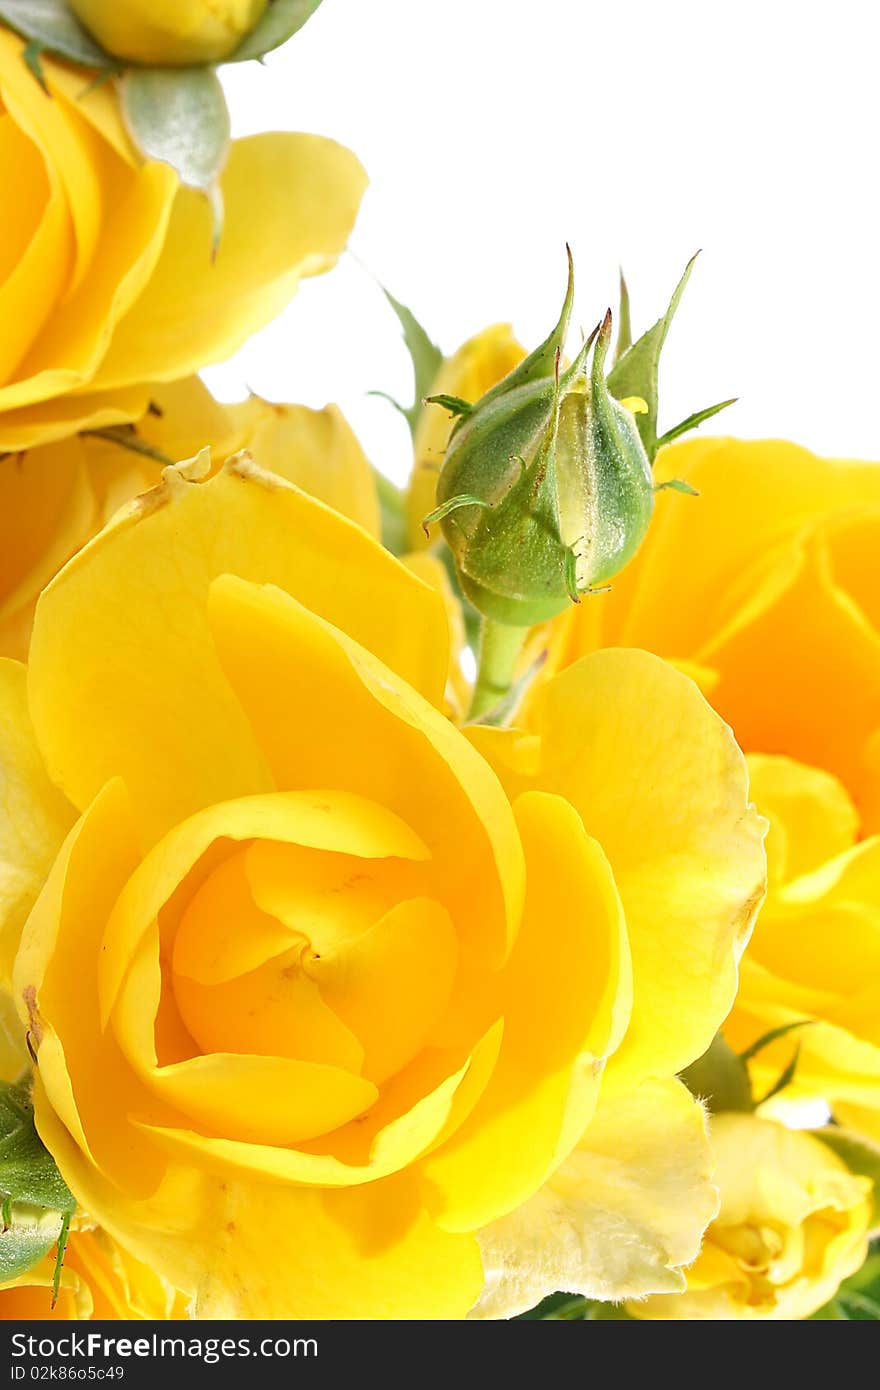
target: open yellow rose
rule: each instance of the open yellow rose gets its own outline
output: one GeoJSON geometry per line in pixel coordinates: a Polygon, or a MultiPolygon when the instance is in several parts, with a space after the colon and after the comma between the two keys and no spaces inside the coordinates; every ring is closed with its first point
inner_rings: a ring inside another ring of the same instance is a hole
{"type": "MultiPolygon", "coordinates": [[[[37,596],[58,570],[123,504],[160,481],[161,462],[88,433],[0,459],[0,656],[25,656],[37,596]]],[[[378,500],[372,470],[351,428],[334,405],[316,411],[303,406],[270,404],[255,397],[242,405],[223,407],[195,377],[152,389],[153,410],[137,423],[136,439],[170,460],[192,456],[207,446],[218,464],[239,449],[248,448],[259,464],[287,478],[351,518],[377,537],[380,529],[378,500]]]]}
{"type": "Polygon", "coordinates": [[[717,1320],[797,1320],[806,1318],[831,1299],[844,1279],[860,1267],[867,1252],[867,1233],[871,1212],[870,1181],[851,1174],[838,1157],[817,1138],[751,1115],[729,1113],[713,1117],[711,1129],[717,1164],[715,1175],[721,1198],[720,1211],[708,1230],[698,1259],[687,1271],[687,1290],[683,1294],[654,1296],[628,1305],[628,1312],[640,1319],[717,1320]]]}
{"type": "Polygon", "coordinates": [[[301,277],[329,269],[344,246],[366,181],[359,162],[345,149],[318,136],[270,133],[235,142],[221,183],[227,216],[218,254],[211,262],[211,212],[206,199],[182,186],[168,164],[141,161],[127,136],[112,85],[85,93],[89,75],[44,58],[48,95],[24,65],[21,40],[0,27],[0,185],[15,188],[15,197],[5,201],[0,238],[0,452],[27,449],[90,427],[138,419],[148,409],[151,382],[178,380],[229,354],[288,303],[301,277]]]}
{"type": "Polygon", "coordinates": [[[210,63],[227,57],[254,26],[265,11],[269,0],[70,0],[71,9],[110,54],[136,63],[166,65],[210,63]]]}
{"type": "MultiPolygon", "coordinates": [[[[66,798],[72,825],[25,927],[15,966],[15,994],[37,1053],[36,1125],[83,1209],[133,1254],[194,1300],[201,1317],[461,1317],[479,1299],[484,1277],[477,1234],[528,1201],[583,1137],[601,1091],[608,1145],[608,1110],[702,1052],[731,1003],[739,954],[765,879],[761,824],[748,807],[744,762],[730,735],[690,682],[648,654],[616,652],[588,658],[547,688],[544,721],[533,735],[475,730],[472,742],[440,713],[448,663],[443,600],[357,527],[280,479],[239,461],[202,483],[175,468],[80,552],[42,594],[33,631],[26,708],[17,664],[0,668],[10,691],[10,768],[23,816],[0,829],[30,872],[17,906],[57,841],[66,798]]],[[[590,1254],[595,1268],[617,1253],[603,1236],[590,1254]]],[[[659,1128],[665,1096],[654,1092],[650,1107],[659,1128]]],[[[700,1232],[707,1216],[681,1213],[700,1232]]],[[[654,1262],[676,1253],[660,1240],[654,1262]]]]}
{"type": "MultiPolygon", "coordinates": [[[[724,1033],[738,1049],[786,1022],[814,1020],[797,1034],[801,1049],[794,1087],[785,1095],[824,1098],[843,1122],[880,1135],[880,935],[880,569],[880,465],[821,459],[789,443],[704,439],[675,445],[661,452],[656,465],[658,480],[682,477],[700,492],[698,499],[663,494],[643,549],[607,594],[593,596],[563,617],[546,637],[550,671],[604,646],[633,645],[658,653],[692,674],[750,756],[753,796],[773,824],[768,841],[770,890],[745,960],[737,1004],[724,1033]]],[[[757,1094],[770,1087],[790,1059],[793,1043],[790,1037],[763,1051],[753,1063],[757,1094]]]]}
{"type": "Polygon", "coordinates": [[[185,1317],[185,1301],[171,1289],[151,1270],[129,1255],[103,1232],[95,1228],[73,1230],[68,1239],[56,1305],[52,1308],[52,1289],[55,1266],[54,1251],[28,1272],[0,1286],[0,1320],[163,1320],[185,1317]]]}

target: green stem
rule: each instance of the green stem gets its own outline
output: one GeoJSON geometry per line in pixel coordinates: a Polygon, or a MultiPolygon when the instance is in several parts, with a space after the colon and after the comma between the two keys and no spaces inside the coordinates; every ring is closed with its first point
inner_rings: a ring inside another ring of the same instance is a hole
{"type": "Polygon", "coordinates": [[[528,626],[506,626],[484,617],[482,621],[477,675],[468,716],[469,720],[475,720],[498,704],[508,692],[513,681],[516,665],[529,630],[528,626]]]}

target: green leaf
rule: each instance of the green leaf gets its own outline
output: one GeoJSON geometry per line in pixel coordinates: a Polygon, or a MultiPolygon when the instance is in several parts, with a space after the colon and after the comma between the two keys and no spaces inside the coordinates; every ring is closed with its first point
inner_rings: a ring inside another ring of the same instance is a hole
{"type": "Polygon", "coordinates": [[[184,185],[207,193],[214,205],[215,249],[222,220],[218,198],[218,181],[227,157],[230,141],[230,118],[223,90],[215,71],[209,67],[133,69],[125,73],[120,84],[123,114],[133,140],[145,157],[168,163],[175,169],[184,185]]]}
{"type": "Polygon", "coordinates": [[[98,45],[76,18],[65,0],[0,0],[0,19],[39,51],[44,50],[56,56],[86,67],[120,70],[118,62],[98,45]]]}
{"type": "Polygon", "coordinates": [[[737,402],[738,398],[731,398],[695,412],[665,433],[657,440],[656,449],[658,450],[682,435],[696,428],[704,422],[737,402]]]}
{"type": "Polygon", "coordinates": [[[2,1084],[0,1088],[0,1192],[8,1195],[14,1203],[24,1203],[59,1213],[73,1214],[76,1207],[75,1200],[60,1175],[53,1159],[39,1137],[34,1124],[32,1104],[26,1090],[23,1086],[2,1084]]]}
{"type": "MultiPolygon", "coordinates": [[[[812,1131],[813,1135],[833,1150],[853,1173],[869,1178],[874,1183],[872,1229],[880,1228],[880,1143],[836,1125],[827,1125],[812,1131]]],[[[878,1279],[880,1283],[880,1252],[875,1256],[878,1279]]]]}
{"type": "Polygon", "coordinates": [[[669,329],[695,262],[696,255],[688,264],[674,292],[665,314],[620,357],[608,377],[608,388],[618,400],[640,396],[647,404],[648,410],[635,418],[649,460],[653,461],[658,447],[657,427],[659,384],[659,359],[669,329]]]}
{"type": "Polygon", "coordinates": [[[270,0],[270,4],[258,23],[243,40],[239,46],[224,62],[241,62],[259,58],[282,45],[303,26],[320,5],[321,0],[270,0]]]}
{"type": "Polygon", "coordinates": [[[410,430],[414,434],[422,402],[429,392],[443,361],[443,354],[410,310],[398,300],[383,285],[382,290],[402,327],[405,345],[409,353],[413,369],[415,387],[414,402],[411,407],[404,407],[395,401],[391,401],[409,422],[410,430]]]}
{"type": "Polygon", "coordinates": [[[0,1088],[0,1191],[4,1229],[0,1235],[0,1282],[25,1272],[46,1255],[56,1241],[58,1245],[55,1275],[56,1285],[59,1277],[70,1219],[76,1208],[75,1200],[60,1175],[54,1161],[37,1134],[29,1092],[25,1085],[1,1083],[0,1088]]]}

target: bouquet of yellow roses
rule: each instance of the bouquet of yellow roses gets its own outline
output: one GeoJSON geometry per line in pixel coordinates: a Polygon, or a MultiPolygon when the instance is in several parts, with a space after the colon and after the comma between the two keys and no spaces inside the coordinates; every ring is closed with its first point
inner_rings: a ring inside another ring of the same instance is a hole
{"type": "Polygon", "coordinates": [[[366,181],[356,156],[321,136],[271,133],[233,141],[217,64],[255,60],[297,34],[319,0],[0,0],[0,182],[11,191],[0,235],[0,1308],[3,1320],[793,1319],[880,1315],[875,1179],[880,1180],[880,1006],[876,982],[880,872],[880,648],[874,559],[880,527],[880,466],[821,459],[791,444],[688,436],[730,401],[660,431],[657,387],[661,352],[691,267],[654,325],[634,336],[627,293],[572,350],[573,264],[556,326],[530,353],[503,326],[487,327],[447,357],[393,297],[415,370],[411,479],[400,491],[374,470],[338,408],[215,400],[198,377],[284,309],[303,277],[330,270],[345,247],[366,181]],[[819,1102],[820,1121],[803,1128],[804,1102],[819,1102]]]}

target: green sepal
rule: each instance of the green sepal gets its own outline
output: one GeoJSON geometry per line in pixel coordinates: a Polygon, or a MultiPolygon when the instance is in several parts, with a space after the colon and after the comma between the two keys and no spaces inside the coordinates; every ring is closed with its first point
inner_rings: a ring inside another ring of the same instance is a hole
{"type": "Polygon", "coordinates": [[[862,1135],[832,1124],[811,1131],[812,1135],[831,1148],[853,1173],[869,1178],[873,1184],[873,1210],[871,1230],[874,1235],[880,1232],[880,1144],[862,1135]]]}
{"type": "Polygon", "coordinates": [[[441,394],[424,397],[424,405],[437,405],[446,410],[453,416],[462,417],[469,415],[474,409],[473,404],[459,397],[446,394],[441,394]]]}
{"type": "MultiPolygon", "coordinates": [[[[480,398],[479,405],[482,409],[498,397],[522,386],[558,373],[558,362],[561,358],[570,322],[574,296],[574,275],[573,260],[570,247],[566,245],[568,268],[567,287],[561,311],[557,323],[544,341],[504,378],[480,398]]],[[[582,370],[585,354],[583,350],[578,355],[578,370],[582,370]]]]}
{"type": "Polygon", "coordinates": [[[63,1221],[67,1219],[61,1213],[48,1211],[43,1207],[21,1203],[11,1203],[8,1215],[8,1220],[4,1219],[4,1227],[0,1236],[0,1285],[15,1278],[31,1269],[47,1255],[60,1237],[63,1221]]]}
{"type": "Polygon", "coordinates": [[[618,331],[613,360],[614,366],[632,345],[631,308],[629,292],[622,268],[619,273],[619,294],[618,331]]]}
{"type": "MultiPolygon", "coordinates": [[[[65,0],[0,0],[0,20],[28,42],[28,49],[38,54],[44,51],[64,60],[86,67],[119,70],[118,60],[105,52],[78,21],[65,0]]],[[[30,71],[36,72],[35,67],[29,62],[30,71]]]]}
{"type": "Polygon", "coordinates": [[[685,495],[693,497],[700,497],[699,491],[684,480],[675,478],[668,480],[655,486],[653,490],[656,493],[669,490],[685,495]]]}
{"type": "Polygon", "coordinates": [[[146,158],[169,163],[177,173],[183,185],[205,193],[212,205],[215,252],[222,228],[222,203],[219,193],[219,178],[226,162],[230,145],[231,123],[224,93],[216,72],[211,66],[183,68],[136,68],[127,70],[120,82],[121,106],[128,130],[137,147],[146,158]]]}
{"type": "Polygon", "coordinates": [[[730,398],[693,413],[666,432],[655,442],[657,451],[681,436],[693,430],[706,421],[737,402],[738,398],[730,398]]]}
{"type": "Polygon", "coordinates": [[[26,1085],[2,1083],[0,1087],[0,1193],[2,1197],[3,1232],[0,1236],[0,1282],[24,1273],[44,1257],[57,1241],[58,1245],[53,1288],[56,1296],[70,1220],[76,1208],[76,1202],[63,1180],[52,1157],[43,1145],[35,1128],[31,1099],[26,1085]]]}
{"type": "Polygon", "coordinates": [[[281,46],[301,28],[318,8],[322,0],[270,0],[269,6],[262,17],[231,55],[224,59],[224,63],[241,62],[260,58],[281,46]]]}
{"type": "Polygon", "coordinates": [[[443,362],[443,352],[433,341],[410,309],[394,297],[384,286],[380,286],[387,301],[394,312],[402,328],[405,345],[410,356],[414,377],[414,401],[412,406],[405,407],[384,391],[374,391],[369,394],[381,396],[390,402],[406,419],[410,428],[410,432],[414,435],[422,403],[427,396],[443,362]]]}
{"type": "Polygon", "coordinates": [[[719,1032],[704,1054],[681,1073],[680,1077],[693,1096],[705,1102],[712,1113],[730,1111],[751,1113],[755,1107],[748,1070],[745,1064],[719,1032]]]}
{"type": "Polygon", "coordinates": [[[801,1044],[798,1042],[788,1063],[765,1094],[756,1101],[756,1106],[761,1105],[773,1098],[787,1088],[794,1079],[801,1052],[801,1044]]]}
{"type": "Polygon", "coordinates": [[[81,436],[96,438],[157,462],[164,467],[173,465],[175,460],[147,442],[139,436],[135,426],[131,425],[111,426],[81,431],[81,436]]]}
{"type": "Polygon", "coordinates": [[[51,95],[46,79],[41,59],[46,49],[38,40],[31,40],[26,45],[21,56],[25,65],[47,96],[51,95]]]}
{"type": "Polygon", "coordinates": [[[429,534],[429,529],[431,525],[441,521],[447,516],[459,509],[466,506],[474,506],[484,509],[491,509],[492,504],[472,494],[459,494],[445,501],[429,513],[422,519],[421,526],[426,535],[429,534]]]}
{"type": "Polygon", "coordinates": [[[22,1085],[0,1084],[0,1192],[8,1195],[14,1203],[24,1203],[64,1214],[72,1214],[76,1207],[75,1200],[61,1176],[52,1157],[41,1141],[34,1124],[32,1104],[27,1089],[22,1085]]]}
{"type": "Polygon", "coordinates": [[[739,1054],[740,1060],[745,1063],[752,1059],[772,1044],[797,1029],[812,1025],[813,1020],[806,1019],[792,1022],[772,1029],[762,1035],[739,1054]]]}
{"type": "Polygon", "coordinates": [[[620,357],[608,377],[608,388],[618,400],[634,397],[641,397],[648,406],[647,411],[637,416],[637,426],[649,459],[652,463],[658,448],[657,428],[659,385],[659,359],[671,323],[679,304],[696,259],[695,255],[688,264],[673,294],[665,314],[620,357]]]}

